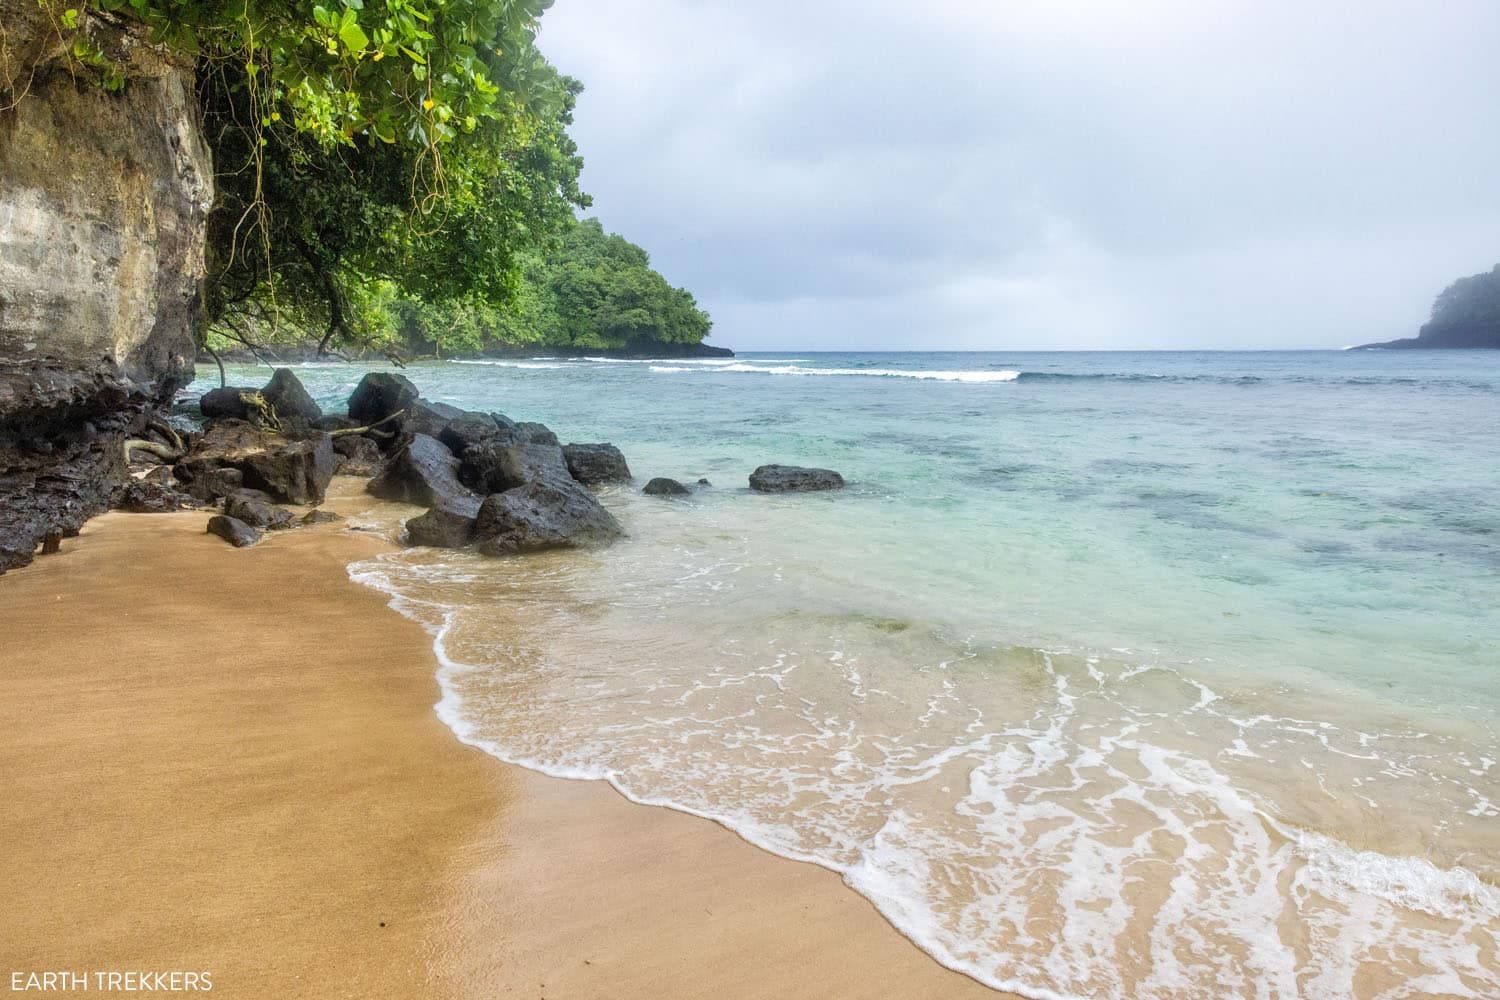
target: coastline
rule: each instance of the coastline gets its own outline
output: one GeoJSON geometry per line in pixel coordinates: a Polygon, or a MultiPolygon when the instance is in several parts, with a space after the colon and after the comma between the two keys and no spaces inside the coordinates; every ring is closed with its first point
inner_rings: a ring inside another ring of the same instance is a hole
{"type": "MultiPolygon", "coordinates": [[[[908,942],[831,871],[769,855],[708,820],[631,803],[605,784],[550,778],[501,763],[461,744],[434,714],[436,659],[422,628],[385,607],[385,596],[348,580],[346,566],[390,547],[386,540],[336,524],[281,533],[253,549],[238,552],[203,532],[204,511],[162,515],[107,514],[90,522],[61,552],[0,580],[0,626],[8,636],[8,690],[0,721],[13,736],[0,749],[0,775],[12,793],[0,822],[0,881],[9,904],[0,915],[0,972],[83,970],[210,971],[215,993],[232,997],[441,996],[995,997],[1001,995],[941,966],[908,942]]],[[[354,513],[370,504],[355,480],[336,480],[325,509],[354,513]]]]}

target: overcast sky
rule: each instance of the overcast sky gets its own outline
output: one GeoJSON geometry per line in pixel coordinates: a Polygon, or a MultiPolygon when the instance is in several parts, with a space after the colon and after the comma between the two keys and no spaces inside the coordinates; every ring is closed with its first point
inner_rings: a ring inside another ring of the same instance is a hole
{"type": "Polygon", "coordinates": [[[830,0],[558,0],[544,18],[540,44],[558,68],[585,81],[574,133],[587,160],[583,181],[605,226],[645,246],[669,281],[688,287],[716,321],[711,341],[740,349],[921,349],[1334,347],[1413,334],[1446,283],[1500,262],[1500,0],[1233,2],[1229,0],[911,0],[895,3],[830,0]]]}

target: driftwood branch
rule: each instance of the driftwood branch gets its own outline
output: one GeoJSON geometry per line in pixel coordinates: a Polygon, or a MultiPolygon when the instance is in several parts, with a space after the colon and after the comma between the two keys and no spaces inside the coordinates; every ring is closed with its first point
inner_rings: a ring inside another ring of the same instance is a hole
{"type": "Polygon", "coordinates": [[[407,411],[403,408],[374,423],[361,427],[338,429],[330,432],[330,437],[337,437],[361,434],[368,434],[372,436],[387,439],[393,436],[390,432],[382,432],[375,429],[389,422],[402,415],[407,411]]]}

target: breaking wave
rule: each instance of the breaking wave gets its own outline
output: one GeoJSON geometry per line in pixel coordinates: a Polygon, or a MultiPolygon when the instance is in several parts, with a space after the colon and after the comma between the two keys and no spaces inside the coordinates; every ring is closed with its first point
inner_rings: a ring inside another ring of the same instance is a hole
{"type": "Polygon", "coordinates": [[[1315,801],[1325,781],[1392,804],[1409,788],[1438,797],[1411,807],[1455,815],[1477,792],[1452,778],[1472,773],[1469,744],[1447,737],[1314,722],[1261,701],[1247,714],[1243,692],[1223,694],[1178,668],[1072,652],[976,645],[904,620],[799,611],[725,617],[711,609],[758,592],[753,556],[642,570],[638,561],[600,590],[597,565],[578,572],[559,561],[531,576],[463,555],[405,552],[351,565],[350,578],[388,594],[392,607],[428,628],[440,666],[438,714],[462,741],[507,762],[559,777],[606,780],[631,800],[713,819],[766,850],[837,871],[912,941],[945,965],[993,987],[1040,1000],[1215,1000],[1231,997],[1388,1000],[1439,993],[1476,1000],[1500,995],[1500,891],[1460,864],[1444,867],[1385,845],[1376,815],[1358,832],[1383,848],[1363,849],[1288,816],[1284,804],[1315,801]],[[627,595],[646,582],[693,621],[647,624],[627,595]]]}
{"type": "MultiPolygon", "coordinates": [[[[731,361],[706,370],[717,372],[775,375],[807,376],[901,378],[940,381],[986,383],[1015,381],[1022,373],[1011,370],[915,370],[880,368],[819,368],[788,364],[762,364],[731,361]]],[[[696,370],[673,363],[665,365],[652,365],[649,370],[659,373],[683,373],[696,370]]]]}

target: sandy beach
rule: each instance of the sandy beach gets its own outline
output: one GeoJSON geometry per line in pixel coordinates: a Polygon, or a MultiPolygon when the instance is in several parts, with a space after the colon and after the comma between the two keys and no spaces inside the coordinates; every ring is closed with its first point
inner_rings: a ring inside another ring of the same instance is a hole
{"type": "MultiPolygon", "coordinates": [[[[438,694],[429,640],[419,627],[385,608],[383,596],[348,581],[345,566],[390,544],[337,524],[277,534],[253,549],[239,551],[204,533],[205,511],[170,515],[105,514],[55,554],[0,579],[6,697],[0,701],[0,778],[7,804],[0,812],[0,970],[9,989],[15,972],[192,971],[210,974],[213,994],[231,997],[993,997],[997,994],[932,962],[829,871],[770,856],[709,821],[630,803],[603,783],[554,780],[501,763],[458,743],[431,711],[438,694]]],[[[355,511],[364,501],[350,481],[337,481],[329,509],[355,511]]]]}

